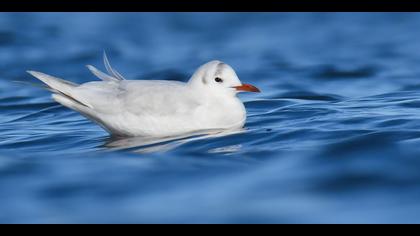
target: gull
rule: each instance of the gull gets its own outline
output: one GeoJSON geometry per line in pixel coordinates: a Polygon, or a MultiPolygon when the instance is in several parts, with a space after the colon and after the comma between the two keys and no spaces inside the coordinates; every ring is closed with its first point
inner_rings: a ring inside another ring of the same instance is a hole
{"type": "Polygon", "coordinates": [[[255,86],[242,83],[231,66],[217,59],[204,64],[196,70],[187,83],[175,81],[157,80],[127,80],[118,72],[112,68],[104,52],[104,62],[107,74],[90,65],[87,66],[90,71],[101,80],[78,84],[36,71],[26,71],[46,85],[46,89],[52,92],[52,98],[62,105],[79,113],[99,125],[113,136],[169,137],[204,130],[231,130],[243,128],[246,120],[246,111],[244,105],[236,95],[240,92],[261,92],[255,86]]]}

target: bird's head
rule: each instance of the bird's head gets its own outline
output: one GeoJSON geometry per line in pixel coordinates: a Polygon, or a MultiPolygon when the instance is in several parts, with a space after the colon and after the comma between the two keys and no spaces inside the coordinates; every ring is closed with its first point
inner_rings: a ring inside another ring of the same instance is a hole
{"type": "Polygon", "coordinates": [[[191,86],[201,89],[208,92],[222,94],[230,94],[235,95],[239,92],[260,92],[260,90],[254,86],[249,84],[242,84],[232,67],[222,62],[217,60],[213,60],[199,67],[195,72],[188,83],[191,86]]]}

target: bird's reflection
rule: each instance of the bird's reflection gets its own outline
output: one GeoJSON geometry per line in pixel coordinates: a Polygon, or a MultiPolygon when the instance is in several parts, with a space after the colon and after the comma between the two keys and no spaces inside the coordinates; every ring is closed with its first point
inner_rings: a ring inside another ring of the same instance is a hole
{"type": "Polygon", "coordinates": [[[184,135],[161,138],[147,137],[110,137],[104,142],[106,143],[102,146],[111,151],[122,150],[130,151],[137,153],[142,153],[165,152],[171,150],[184,144],[193,141],[211,138],[221,137],[225,136],[244,132],[245,131],[242,127],[241,129],[229,130],[207,130],[198,132],[190,133],[184,135]]]}

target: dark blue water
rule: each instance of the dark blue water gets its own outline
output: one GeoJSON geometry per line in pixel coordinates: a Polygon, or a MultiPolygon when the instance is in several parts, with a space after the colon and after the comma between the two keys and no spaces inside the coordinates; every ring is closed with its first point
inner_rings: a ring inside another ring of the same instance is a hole
{"type": "Polygon", "coordinates": [[[247,14],[200,13],[194,14],[142,13],[136,14],[0,13],[0,223],[286,223],[420,223],[420,14],[343,13],[247,14]],[[131,79],[168,79],[186,81],[198,66],[212,59],[223,60],[234,68],[242,81],[254,84],[263,90],[261,94],[240,94],[249,112],[245,132],[217,137],[192,137],[148,143],[133,139],[114,139],[78,114],[60,106],[52,101],[47,91],[17,81],[38,83],[24,71],[31,69],[41,71],[80,83],[96,80],[84,66],[91,63],[101,68],[101,53],[107,51],[115,68],[131,79]]]}

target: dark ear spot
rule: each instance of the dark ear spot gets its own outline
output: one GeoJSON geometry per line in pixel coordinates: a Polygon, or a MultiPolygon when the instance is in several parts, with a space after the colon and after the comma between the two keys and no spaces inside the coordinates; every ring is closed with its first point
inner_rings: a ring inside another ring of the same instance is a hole
{"type": "Polygon", "coordinates": [[[202,81],[202,83],[205,84],[207,84],[207,82],[203,76],[202,81]]]}
{"type": "Polygon", "coordinates": [[[226,65],[225,63],[221,62],[217,64],[216,69],[215,75],[220,75],[222,71],[226,65]]]}

